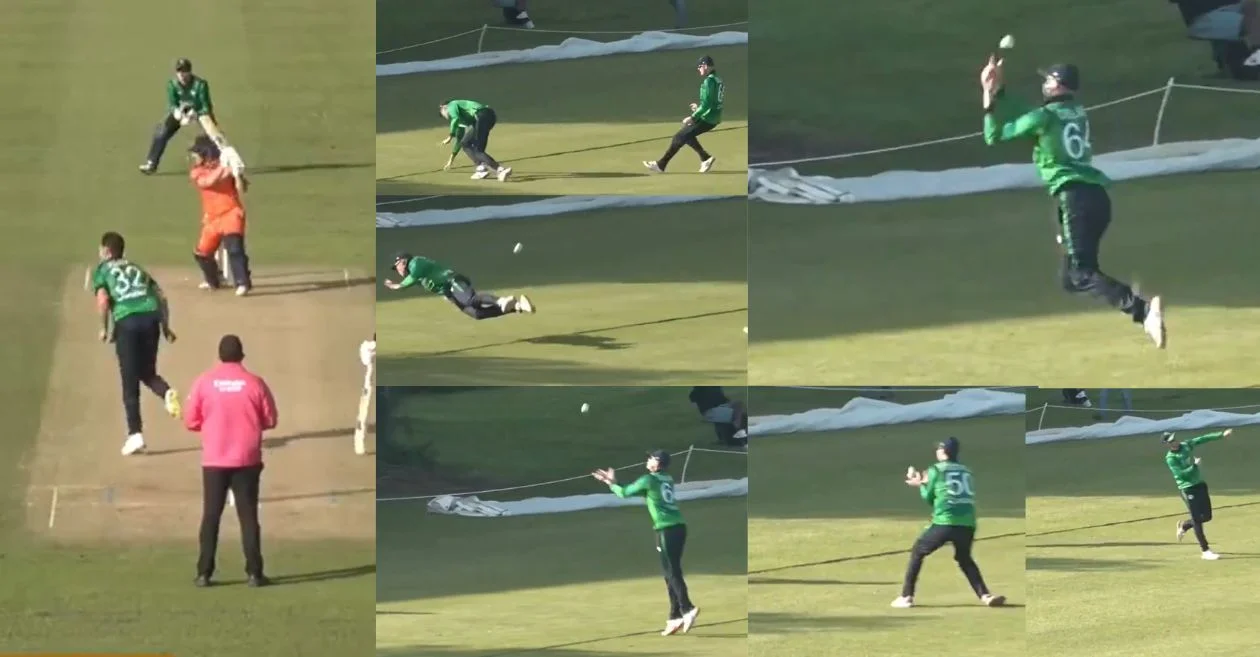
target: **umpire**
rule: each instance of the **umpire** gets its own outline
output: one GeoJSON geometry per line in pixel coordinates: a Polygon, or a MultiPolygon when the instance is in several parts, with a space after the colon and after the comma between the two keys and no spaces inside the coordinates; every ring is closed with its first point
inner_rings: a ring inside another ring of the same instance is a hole
{"type": "Polygon", "coordinates": [[[225,334],[221,339],[218,348],[219,364],[199,376],[193,385],[184,411],[185,425],[191,431],[200,433],[202,442],[203,512],[200,529],[200,549],[195,584],[200,587],[210,586],[214,571],[221,517],[230,491],[234,498],[241,531],[249,587],[265,586],[270,583],[264,573],[258,510],[262,467],[262,432],[276,427],[277,411],[273,395],[264,380],[243,366],[244,352],[240,337],[225,334]]]}
{"type": "Polygon", "coordinates": [[[156,172],[169,140],[176,134],[185,121],[193,120],[204,115],[214,119],[213,109],[208,82],[204,78],[194,75],[191,60],[184,58],[176,60],[174,78],[168,80],[167,87],[168,111],[163,120],[157,126],[145,162],[138,168],[142,173],[148,175],[156,172]]]}
{"type": "MultiPolygon", "coordinates": [[[[510,176],[512,168],[503,166],[487,153],[488,143],[490,133],[497,123],[497,116],[493,108],[477,101],[467,100],[449,100],[439,105],[439,114],[451,124],[448,135],[441,144],[448,144],[462,132],[458,145],[477,166],[472,179],[484,179],[494,170],[499,181],[503,182],[510,176]]],[[[453,152],[443,169],[448,169],[454,162],[453,152]]]]}

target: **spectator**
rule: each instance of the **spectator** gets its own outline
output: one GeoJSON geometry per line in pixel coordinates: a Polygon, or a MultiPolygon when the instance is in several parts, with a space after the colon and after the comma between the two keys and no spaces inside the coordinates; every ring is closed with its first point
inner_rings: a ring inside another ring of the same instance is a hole
{"type": "Polygon", "coordinates": [[[691,389],[689,399],[695,406],[705,420],[713,424],[720,444],[732,447],[741,447],[747,445],[747,431],[748,415],[742,404],[730,400],[725,394],[721,386],[698,386],[691,389]]]}
{"type": "Polygon", "coordinates": [[[270,583],[264,573],[258,512],[261,473],[263,469],[262,454],[263,432],[276,427],[277,409],[271,392],[264,380],[241,365],[245,356],[240,338],[232,334],[221,337],[218,348],[219,364],[200,375],[193,384],[185,409],[184,419],[187,430],[200,433],[202,443],[203,511],[200,530],[200,552],[195,583],[199,587],[209,586],[214,572],[221,517],[230,491],[233,495],[240,525],[249,587],[265,586],[270,583]]]}
{"type": "Polygon", "coordinates": [[[1260,0],[1169,0],[1178,6],[1190,38],[1208,41],[1211,46],[1212,57],[1221,73],[1234,79],[1245,80],[1260,80],[1260,0]]]}
{"type": "MultiPolygon", "coordinates": [[[[1118,392],[1123,403],[1123,410],[1126,412],[1132,412],[1132,389],[1102,389],[1100,393],[1100,405],[1095,418],[1100,420],[1104,418],[1105,414],[1109,409],[1108,402],[1111,393],[1118,392]]],[[[1120,409],[1112,409],[1118,412],[1120,409]]]]}
{"type": "Polygon", "coordinates": [[[1062,389],[1061,392],[1065,403],[1072,406],[1079,406],[1089,408],[1092,404],[1085,390],[1081,389],[1062,389]]]}
{"type": "Polygon", "coordinates": [[[526,0],[495,0],[495,4],[502,9],[504,20],[508,25],[532,30],[535,26],[528,14],[526,0]]]}

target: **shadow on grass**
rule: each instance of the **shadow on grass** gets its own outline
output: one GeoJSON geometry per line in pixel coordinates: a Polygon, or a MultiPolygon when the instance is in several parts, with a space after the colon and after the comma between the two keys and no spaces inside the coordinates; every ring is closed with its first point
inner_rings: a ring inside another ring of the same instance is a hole
{"type": "MultiPolygon", "coordinates": [[[[270,576],[271,581],[274,586],[283,586],[357,578],[376,574],[377,570],[376,564],[362,566],[288,575],[270,576]]],[[[239,579],[219,580],[215,582],[217,587],[240,585],[245,584],[245,580],[239,579]]]]}
{"type": "Polygon", "coordinates": [[[1112,560],[1068,558],[1034,557],[1026,557],[1025,570],[1042,570],[1080,572],[1103,571],[1127,571],[1146,570],[1155,567],[1142,561],[1128,560],[1112,560]]]}
{"type": "Polygon", "coordinates": [[[1047,544],[1027,545],[1026,548],[1066,548],[1070,549],[1081,548],[1102,548],[1125,547],[1167,547],[1174,546],[1175,544],[1164,542],[1143,542],[1116,541],[1112,542],[1089,543],[1067,544],[1047,544]]]}
{"type": "Polygon", "coordinates": [[[378,385],[406,386],[521,385],[608,385],[631,386],[666,385],[736,385],[744,383],[745,372],[741,367],[721,365],[709,368],[671,369],[665,364],[657,364],[656,369],[642,370],[603,366],[582,361],[547,359],[499,357],[480,357],[460,354],[454,355],[378,356],[378,385]]]}
{"type": "Polygon", "coordinates": [[[365,488],[332,490],[313,493],[288,495],[272,496],[263,497],[259,502],[269,502],[292,501],[306,499],[327,498],[350,497],[360,495],[372,494],[376,492],[376,487],[363,487],[365,488]]]}
{"type": "Polygon", "coordinates": [[[286,295],[286,296],[359,287],[367,285],[374,285],[377,281],[376,276],[362,276],[358,277],[314,282],[274,283],[255,284],[249,295],[254,297],[261,296],[286,295]]]}
{"type": "Polygon", "coordinates": [[[782,634],[812,632],[834,632],[895,629],[917,622],[934,619],[939,617],[925,614],[854,616],[824,616],[761,612],[749,613],[749,633],[754,635],[761,634],[782,634]]]}
{"type": "Polygon", "coordinates": [[[893,586],[900,583],[893,581],[851,581],[820,579],[798,579],[751,577],[747,580],[749,585],[814,585],[837,586],[893,586]]]}
{"type": "MultiPolygon", "coordinates": [[[[748,571],[749,575],[783,571],[796,569],[866,560],[899,555],[907,555],[911,552],[909,548],[842,557],[824,560],[798,563],[748,571]]],[[[982,537],[976,539],[974,543],[1024,536],[1023,532],[982,537]]]]}
{"type": "MultiPolygon", "coordinates": [[[[340,438],[348,439],[354,435],[354,427],[324,430],[274,437],[267,437],[263,439],[263,448],[268,449],[274,449],[284,447],[291,443],[309,440],[340,438]]],[[[149,450],[145,452],[145,456],[160,456],[201,451],[199,446],[181,448],[149,450]]],[[[374,434],[377,426],[373,423],[368,425],[367,430],[368,434],[374,434]]]]}
{"type": "MultiPolygon", "coordinates": [[[[247,175],[251,177],[255,176],[325,170],[338,170],[347,169],[370,168],[375,166],[375,161],[365,163],[318,163],[283,165],[252,166],[248,168],[247,175]]],[[[187,170],[171,169],[157,172],[155,176],[185,177],[189,175],[187,170]]]]}

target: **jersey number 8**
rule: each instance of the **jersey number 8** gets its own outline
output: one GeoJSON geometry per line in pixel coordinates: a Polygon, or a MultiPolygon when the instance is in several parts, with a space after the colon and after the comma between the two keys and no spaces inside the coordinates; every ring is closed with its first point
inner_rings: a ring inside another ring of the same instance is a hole
{"type": "Polygon", "coordinates": [[[951,497],[965,497],[969,498],[974,496],[972,484],[972,478],[970,474],[966,472],[946,472],[945,482],[948,492],[951,497]]]}
{"type": "Polygon", "coordinates": [[[1067,155],[1074,160],[1080,160],[1085,159],[1092,149],[1090,142],[1090,127],[1087,121],[1078,122],[1074,121],[1065,125],[1062,132],[1062,140],[1067,155]]]}
{"type": "Polygon", "coordinates": [[[130,264],[119,266],[112,266],[109,271],[113,281],[112,289],[117,300],[123,300],[142,295],[147,292],[147,279],[142,269],[130,264]]]}

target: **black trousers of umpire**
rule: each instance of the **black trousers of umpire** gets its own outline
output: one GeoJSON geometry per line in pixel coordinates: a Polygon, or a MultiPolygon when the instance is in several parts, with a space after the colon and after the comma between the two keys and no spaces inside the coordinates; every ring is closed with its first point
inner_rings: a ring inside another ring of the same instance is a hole
{"type": "Polygon", "coordinates": [[[140,384],[144,385],[163,399],[171,386],[157,372],[156,367],[161,335],[161,318],[157,312],[128,315],[114,325],[114,340],[121,380],[123,406],[129,435],[141,433],[143,428],[140,399],[140,384]]]}
{"type": "Polygon", "coordinates": [[[1060,273],[1061,284],[1070,293],[1086,293],[1103,300],[1113,307],[1131,316],[1135,322],[1142,322],[1146,318],[1147,306],[1145,300],[1135,294],[1131,287],[1102,272],[1099,265],[1099,254],[1101,241],[1111,221],[1111,200],[1105,188],[1099,185],[1080,183],[1069,183],[1057,191],[1058,211],[1058,227],[1061,245],[1064,251],[1060,273]]]}
{"type": "Polygon", "coordinates": [[[978,598],[989,593],[978,566],[972,557],[972,549],[975,533],[975,527],[939,525],[931,524],[919,537],[913,546],[910,560],[905,575],[901,595],[905,597],[913,597],[924,559],[948,543],[953,543],[955,559],[978,598]]]}
{"type": "Polygon", "coordinates": [[[497,170],[500,166],[497,160],[490,156],[487,152],[490,133],[497,122],[497,116],[492,108],[486,107],[477,112],[474,118],[474,124],[466,130],[461,142],[461,148],[466,155],[478,165],[497,170]]]}
{"type": "Polygon", "coordinates": [[[495,294],[478,292],[468,278],[460,276],[454,279],[450,289],[445,296],[449,300],[466,315],[478,320],[502,316],[515,310],[515,301],[511,301],[506,309],[498,305],[498,298],[495,294]]]}
{"type": "Polygon", "coordinates": [[[667,587],[670,606],[668,619],[672,620],[679,619],[687,612],[691,611],[694,606],[690,600],[682,569],[682,557],[686,542],[687,532],[685,525],[675,525],[657,531],[657,546],[667,587]]]}
{"type": "Polygon", "coordinates": [[[169,142],[179,130],[181,126],[180,122],[170,113],[156,126],[146,159],[156,169],[160,163],[160,161],[169,142]]]}
{"type": "Polygon", "coordinates": [[[663,171],[667,168],[668,164],[684,145],[691,147],[699,156],[702,161],[710,159],[710,155],[698,141],[697,137],[714,129],[716,125],[697,120],[688,125],[684,125],[673,137],[664,155],[657,160],[658,167],[663,171]]]}
{"type": "Polygon", "coordinates": [[[1180,491],[1181,496],[1188,509],[1190,516],[1189,520],[1181,521],[1183,530],[1192,528],[1201,550],[1207,551],[1209,546],[1202,526],[1213,518],[1212,504],[1208,487],[1205,481],[1195,485],[1180,491]]]}
{"type": "Polygon", "coordinates": [[[264,467],[260,465],[237,468],[203,467],[203,512],[200,529],[200,553],[197,566],[197,574],[208,578],[214,575],[221,518],[226,503],[228,491],[232,492],[240,525],[247,575],[260,577],[264,574],[261,547],[261,532],[258,512],[260,488],[260,476],[264,467]]]}

